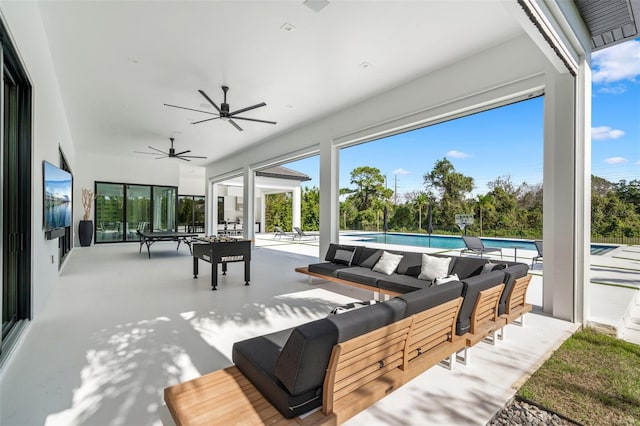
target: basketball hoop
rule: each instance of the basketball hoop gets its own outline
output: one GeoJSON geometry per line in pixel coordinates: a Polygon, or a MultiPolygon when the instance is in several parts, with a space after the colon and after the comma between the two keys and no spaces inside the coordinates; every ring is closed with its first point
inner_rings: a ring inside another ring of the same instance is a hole
{"type": "Polygon", "coordinates": [[[474,215],[472,214],[456,214],[455,217],[455,221],[457,225],[458,225],[460,229],[466,231],[466,227],[474,224],[474,215]]]}

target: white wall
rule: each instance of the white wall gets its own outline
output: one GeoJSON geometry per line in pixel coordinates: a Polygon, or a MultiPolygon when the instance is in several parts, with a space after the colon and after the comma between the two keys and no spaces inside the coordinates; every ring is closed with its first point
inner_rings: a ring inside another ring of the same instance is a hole
{"type": "MultiPolygon", "coordinates": [[[[58,240],[46,240],[43,225],[42,163],[43,159],[59,166],[59,146],[63,150],[75,176],[77,175],[75,150],[50,53],[38,6],[35,2],[4,2],[0,2],[0,12],[32,84],[33,103],[32,200],[32,315],[36,318],[42,309],[58,275],[58,240]]],[[[79,200],[74,198],[74,210],[78,210],[79,200]]]]}
{"type": "MultiPolygon", "coordinates": [[[[77,232],[78,224],[84,214],[81,203],[81,192],[82,188],[93,190],[95,181],[152,185],[179,186],[180,180],[180,166],[175,159],[150,159],[133,154],[122,156],[110,156],[90,154],[79,152],[77,156],[76,167],[77,171],[74,186],[74,200],[78,200],[74,209],[74,217],[75,247],[79,246],[77,232]]],[[[95,209],[91,210],[91,221],[95,218],[95,209]]],[[[202,178],[202,187],[204,187],[204,176],[202,178]]]]}
{"type": "MultiPolygon", "coordinates": [[[[206,190],[205,172],[206,172],[205,168],[183,164],[179,164],[179,189],[178,191],[180,195],[190,195],[205,196],[206,190]]],[[[181,160],[173,160],[177,162],[181,160]]]]}

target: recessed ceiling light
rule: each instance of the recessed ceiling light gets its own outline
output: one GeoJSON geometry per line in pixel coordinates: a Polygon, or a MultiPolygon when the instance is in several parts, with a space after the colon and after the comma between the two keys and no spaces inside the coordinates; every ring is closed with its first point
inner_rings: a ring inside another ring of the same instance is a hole
{"type": "Polygon", "coordinates": [[[329,1],[325,0],[306,0],[302,3],[311,9],[316,12],[319,12],[329,4],[329,1]]]}
{"type": "Polygon", "coordinates": [[[361,63],[360,62],[359,66],[366,69],[367,68],[373,67],[372,66],[372,64],[368,62],[365,61],[361,63]]]}
{"type": "Polygon", "coordinates": [[[294,26],[291,24],[285,22],[280,28],[285,31],[290,32],[294,30],[295,30],[295,26],[294,26]]]}

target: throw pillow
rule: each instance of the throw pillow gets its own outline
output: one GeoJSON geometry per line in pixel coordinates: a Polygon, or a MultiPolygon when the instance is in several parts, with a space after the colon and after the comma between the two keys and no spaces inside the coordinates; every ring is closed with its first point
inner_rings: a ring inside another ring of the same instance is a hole
{"type": "Polygon", "coordinates": [[[355,252],[355,248],[338,248],[335,253],[333,260],[334,263],[345,264],[343,265],[351,266],[355,252]]]}
{"type": "Polygon", "coordinates": [[[391,275],[395,270],[400,262],[403,256],[394,254],[384,251],[382,255],[378,261],[372,269],[373,271],[383,273],[387,275],[391,275]]]}
{"type": "Polygon", "coordinates": [[[422,256],[422,266],[420,276],[419,274],[418,279],[424,280],[431,281],[438,277],[444,277],[448,275],[449,265],[452,259],[449,257],[437,257],[424,254],[422,256]]]}
{"type": "Polygon", "coordinates": [[[459,279],[458,275],[457,274],[453,274],[448,276],[439,278],[437,276],[434,280],[434,285],[439,285],[452,281],[458,281],[459,279]]]}

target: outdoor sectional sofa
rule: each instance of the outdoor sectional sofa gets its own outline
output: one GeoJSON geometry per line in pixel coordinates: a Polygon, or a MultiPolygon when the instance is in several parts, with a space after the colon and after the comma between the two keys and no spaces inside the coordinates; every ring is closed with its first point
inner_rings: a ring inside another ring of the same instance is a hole
{"type": "Polygon", "coordinates": [[[451,367],[455,355],[505,324],[508,320],[499,321],[498,311],[504,300],[503,312],[511,313],[506,301],[516,282],[526,277],[529,265],[510,262],[488,265],[488,259],[452,256],[448,272],[457,274],[460,279],[438,284],[419,278],[422,266],[422,253],[402,252],[402,260],[391,274],[377,273],[372,269],[383,254],[381,250],[358,246],[339,246],[332,243],[326,255],[326,262],[311,265],[305,270],[310,274],[399,294],[389,300],[313,321],[290,329],[248,339],[234,344],[232,354],[235,366],[165,389],[165,400],[177,424],[199,424],[195,419],[223,421],[232,420],[244,409],[243,422],[269,423],[289,419],[293,422],[308,424],[339,424],[436,364],[448,358],[451,367]],[[303,418],[297,417],[321,406],[322,410],[303,418]],[[207,407],[207,411],[192,411],[191,407],[207,407]],[[347,262],[344,256],[349,250],[351,254],[347,262]]]}

